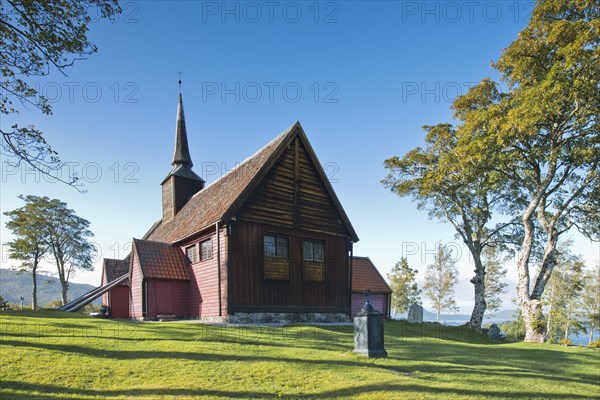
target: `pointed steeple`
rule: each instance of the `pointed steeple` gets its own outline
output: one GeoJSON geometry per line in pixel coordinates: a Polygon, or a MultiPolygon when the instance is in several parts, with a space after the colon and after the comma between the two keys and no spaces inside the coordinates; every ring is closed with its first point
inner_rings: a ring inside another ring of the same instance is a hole
{"type": "Polygon", "coordinates": [[[172,164],[175,168],[179,165],[186,166],[191,168],[193,165],[189,151],[186,126],[183,105],[181,90],[181,81],[179,81],[180,85],[180,89],[179,96],[177,113],[176,130],[176,137],[174,154],[172,164]]]}
{"type": "Polygon", "coordinates": [[[171,163],[172,169],[162,182],[163,212],[163,220],[167,221],[174,217],[195,193],[203,189],[205,184],[204,180],[192,171],[193,164],[190,155],[184,114],[181,90],[181,80],[179,80],[179,95],[176,126],[176,133],[174,155],[171,163]]]}

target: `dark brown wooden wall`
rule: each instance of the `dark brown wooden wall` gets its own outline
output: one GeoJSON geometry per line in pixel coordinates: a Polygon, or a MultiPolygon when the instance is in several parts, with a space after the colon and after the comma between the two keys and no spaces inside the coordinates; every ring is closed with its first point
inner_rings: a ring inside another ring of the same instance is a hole
{"type": "Polygon", "coordinates": [[[277,312],[350,312],[349,249],[349,239],[344,237],[248,222],[238,220],[233,226],[231,235],[227,236],[228,244],[228,276],[229,312],[250,312],[254,311],[277,312]],[[264,280],[262,239],[264,234],[284,235],[290,239],[290,280],[264,280]],[[318,240],[325,242],[325,282],[307,282],[303,280],[302,239],[318,240]]]}
{"type": "Polygon", "coordinates": [[[331,198],[324,185],[302,142],[297,137],[284,152],[267,175],[244,204],[236,216],[238,220],[242,220],[309,231],[348,236],[347,230],[344,226],[331,198]]]}

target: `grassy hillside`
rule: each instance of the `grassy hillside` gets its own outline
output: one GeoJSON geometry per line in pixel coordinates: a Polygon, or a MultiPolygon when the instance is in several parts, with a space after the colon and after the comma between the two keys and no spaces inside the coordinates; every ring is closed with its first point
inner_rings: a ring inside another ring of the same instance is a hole
{"type": "Polygon", "coordinates": [[[8,311],[0,314],[0,399],[22,400],[63,399],[190,399],[235,398],[240,399],[272,398],[430,399],[597,399],[600,392],[600,351],[596,349],[515,343],[490,342],[464,328],[443,327],[433,324],[411,326],[404,322],[394,321],[386,323],[386,348],[389,354],[388,359],[369,359],[353,354],[352,326],[334,327],[296,326],[276,327],[213,327],[194,322],[159,323],[135,323],[93,319],[85,316],[54,311],[36,312],[8,311]]]}
{"type": "MultiPolygon", "coordinates": [[[[20,305],[20,296],[25,297],[24,304],[30,306],[31,304],[31,275],[27,273],[19,273],[15,271],[7,269],[0,269],[0,296],[11,303],[20,305]]],[[[37,293],[39,306],[44,306],[54,300],[60,300],[61,296],[61,286],[58,278],[45,275],[38,275],[38,289],[37,293]]],[[[74,299],[95,288],[94,286],[86,284],[71,283],[69,289],[68,295],[70,299],[74,299]]],[[[101,300],[96,300],[93,304],[100,304],[101,300]]]]}

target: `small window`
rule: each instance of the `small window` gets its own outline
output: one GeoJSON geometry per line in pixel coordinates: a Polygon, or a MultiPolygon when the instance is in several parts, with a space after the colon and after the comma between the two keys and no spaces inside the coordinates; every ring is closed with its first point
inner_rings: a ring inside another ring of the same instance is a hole
{"type": "Polygon", "coordinates": [[[191,263],[193,263],[197,262],[197,257],[196,246],[191,246],[186,248],[186,255],[188,259],[191,263]]]}
{"type": "Polygon", "coordinates": [[[270,235],[265,235],[264,238],[263,252],[264,258],[264,273],[265,279],[288,280],[289,278],[289,238],[270,235]]]}
{"type": "Polygon", "coordinates": [[[212,245],[212,239],[209,239],[204,241],[200,243],[201,249],[201,261],[207,260],[211,258],[212,258],[212,254],[213,250],[212,245]]]}
{"type": "Polygon", "coordinates": [[[322,242],[303,241],[303,276],[305,281],[323,282],[325,280],[324,261],[324,247],[322,242]]]}

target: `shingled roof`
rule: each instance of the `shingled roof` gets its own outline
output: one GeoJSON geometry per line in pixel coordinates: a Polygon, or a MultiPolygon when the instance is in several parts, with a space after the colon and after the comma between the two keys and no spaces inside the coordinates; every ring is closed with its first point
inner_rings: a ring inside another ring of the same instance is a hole
{"type": "Polygon", "coordinates": [[[109,259],[105,258],[103,262],[103,275],[105,276],[106,282],[104,283],[109,283],[126,274],[129,272],[129,266],[130,262],[128,258],[123,260],[115,259],[109,259]]]}
{"type": "Polygon", "coordinates": [[[341,217],[354,241],[358,241],[358,237],[322,169],[311,147],[299,122],[296,123],[225,175],[194,195],[182,209],[168,222],[159,221],[153,225],[143,238],[149,240],[172,243],[176,243],[195,234],[220,221],[227,222],[243,204],[246,199],[275,163],[286,148],[296,136],[300,136],[306,147],[310,157],[314,160],[318,171],[341,217]]]}
{"type": "Polygon", "coordinates": [[[186,268],[185,257],[183,251],[179,247],[170,245],[166,243],[137,239],[133,239],[133,251],[138,261],[144,278],[149,279],[189,280],[189,276],[186,268]]]}
{"type": "Polygon", "coordinates": [[[353,257],[352,264],[352,292],[363,292],[368,289],[375,293],[392,293],[391,289],[372,262],[368,257],[353,257]]]}

